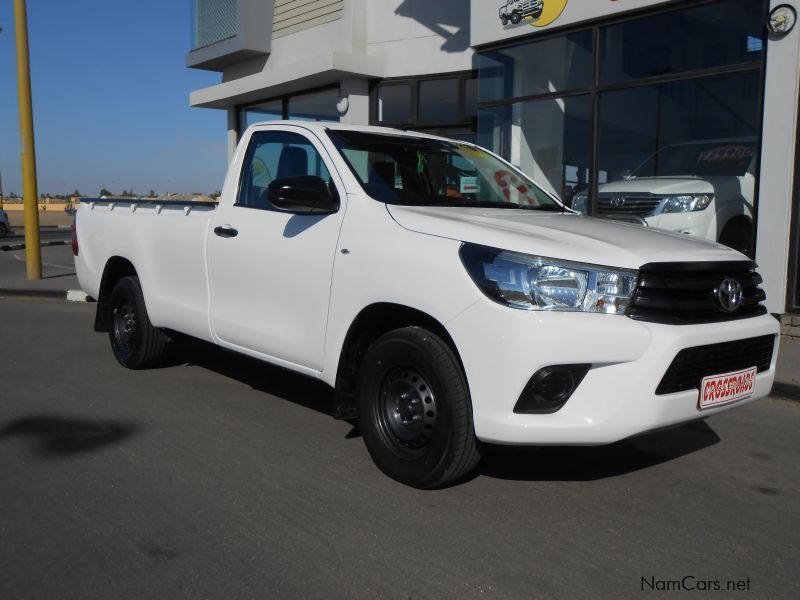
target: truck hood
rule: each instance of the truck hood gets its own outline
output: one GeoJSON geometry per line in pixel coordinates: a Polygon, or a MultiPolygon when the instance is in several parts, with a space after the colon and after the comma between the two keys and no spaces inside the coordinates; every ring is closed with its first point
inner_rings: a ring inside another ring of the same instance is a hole
{"type": "Polygon", "coordinates": [[[621,223],[577,214],[538,212],[522,209],[500,209],[449,207],[430,207],[386,205],[390,215],[401,226],[411,231],[508,250],[566,260],[635,269],[649,262],[685,262],[742,260],[747,257],[722,245],[684,235],[654,230],[638,225],[621,223]]]}
{"type": "Polygon", "coordinates": [[[628,193],[650,193],[655,195],[713,193],[714,189],[713,183],[707,179],[693,176],[676,176],[672,177],[649,177],[635,178],[603,184],[598,187],[598,193],[613,193],[617,192],[628,193]]]}

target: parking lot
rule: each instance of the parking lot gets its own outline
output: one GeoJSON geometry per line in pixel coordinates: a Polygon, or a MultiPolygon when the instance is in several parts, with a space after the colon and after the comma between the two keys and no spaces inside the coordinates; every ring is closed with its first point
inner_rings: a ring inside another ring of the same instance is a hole
{"type": "Polygon", "coordinates": [[[330,418],[328,390],[318,383],[199,343],[182,343],[171,348],[167,367],[143,372],[125,371],[114,361],[105,335],[92,332],[93,305],[59,301],[0,299],[0,598],[629,598],[665,595],[649,588],[646,581],[748,581],[746,590],[700,595],[704,597],[797,598],[800,531],[800,403],[771,398],[708,420],[599,448],[489,448],[475,477],[455,488],[423,492],[392,482],[373,466],[353,424],[330,418]]]}

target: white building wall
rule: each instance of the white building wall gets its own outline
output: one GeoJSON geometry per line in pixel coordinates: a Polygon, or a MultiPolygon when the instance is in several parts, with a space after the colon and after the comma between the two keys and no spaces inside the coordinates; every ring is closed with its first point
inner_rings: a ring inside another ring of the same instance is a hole
{"type": "Polygon", "coordinates": [[[384,77],[400,77],[468,70],[472,68],[473,51],[470,47],[470,0],[450,0],[446,2],[426,0],[384,0],[367,3],[367,53],[384,60],[384,77]]]}
{"type": "MultiPolygon", "coordinates": [[[[763,126],[761,166],[759,185],[759,203],[757,221],[756,260],[764,280],[768,309],[774,313],[783,313],[786,306],[790,232],[792,213],[795,153],[798,112],[798,91],[800,87],[800,23],[786,37],[769,40],[767,48],[767,63],[763,126]]],[[[783,4],[791,4],[800,14],[800,0],[771,0],[771,8],[783,4]]]]}

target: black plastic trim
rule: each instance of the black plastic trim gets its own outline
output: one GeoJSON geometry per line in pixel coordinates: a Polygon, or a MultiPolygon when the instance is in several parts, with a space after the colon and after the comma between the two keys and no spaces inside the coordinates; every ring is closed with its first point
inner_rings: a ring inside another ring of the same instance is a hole
{"type": "Polygon", "coordinates": [[[717,375],[737,371],[756,366],[758,374],[770,368],[774,351],[775,334],[682,349],[675,357],[656,388],[656,395],[663,395],[699,389],[703,378],[712,375],[717,375]]]}
{"type": "Polygon", "coordinates": [[[761,303],[767,298],[765,293],[759,286],[763,280],[756,270],[755,261],[710,261],[706,262],[687,262],[647,263],[640,268],[636,290],[625,315],[634,320],[674,325],[685,325],[731,321],[765,315],[768,309],[761,303]],[[739,281],[743,289],[742,305],[732,313],[724,312],[715,300],[715,288],[727,277],[733,277],[739,281]]]}
{"type": "Polygon", "coordinates": [[[516,414],[551,414],[560,410],[574,393],[582,382],[592,365],[587,363],[579,364],[563,364],[549,365],[538,370],[533,375],[529,380],[519,397],[512,411],[516,414]],[[574,380],[572,390],[557,404],[552,404],[544,408],[532,408],[525,406],[531,402],[528,397],[532,394],[537,384],[536,378],[544,371],[556,368],[568,369],[572,374],[574,380]]]}

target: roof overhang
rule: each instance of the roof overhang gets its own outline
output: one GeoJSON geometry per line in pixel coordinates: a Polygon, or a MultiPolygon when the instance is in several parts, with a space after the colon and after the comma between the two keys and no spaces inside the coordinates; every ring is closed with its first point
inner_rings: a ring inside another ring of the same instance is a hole
{"type": "Polygon", "coordinates": [[[190,105],[195,107],[222,108],[264,100],[269,98],[297,92],[338,82],[344,77],[354,77],[375,78],[383,76],[383,62],[380,58],[363,55],[333,52],[276,68],[269,68],[262,72],[195,91],[190,93],[190,105]]]}

